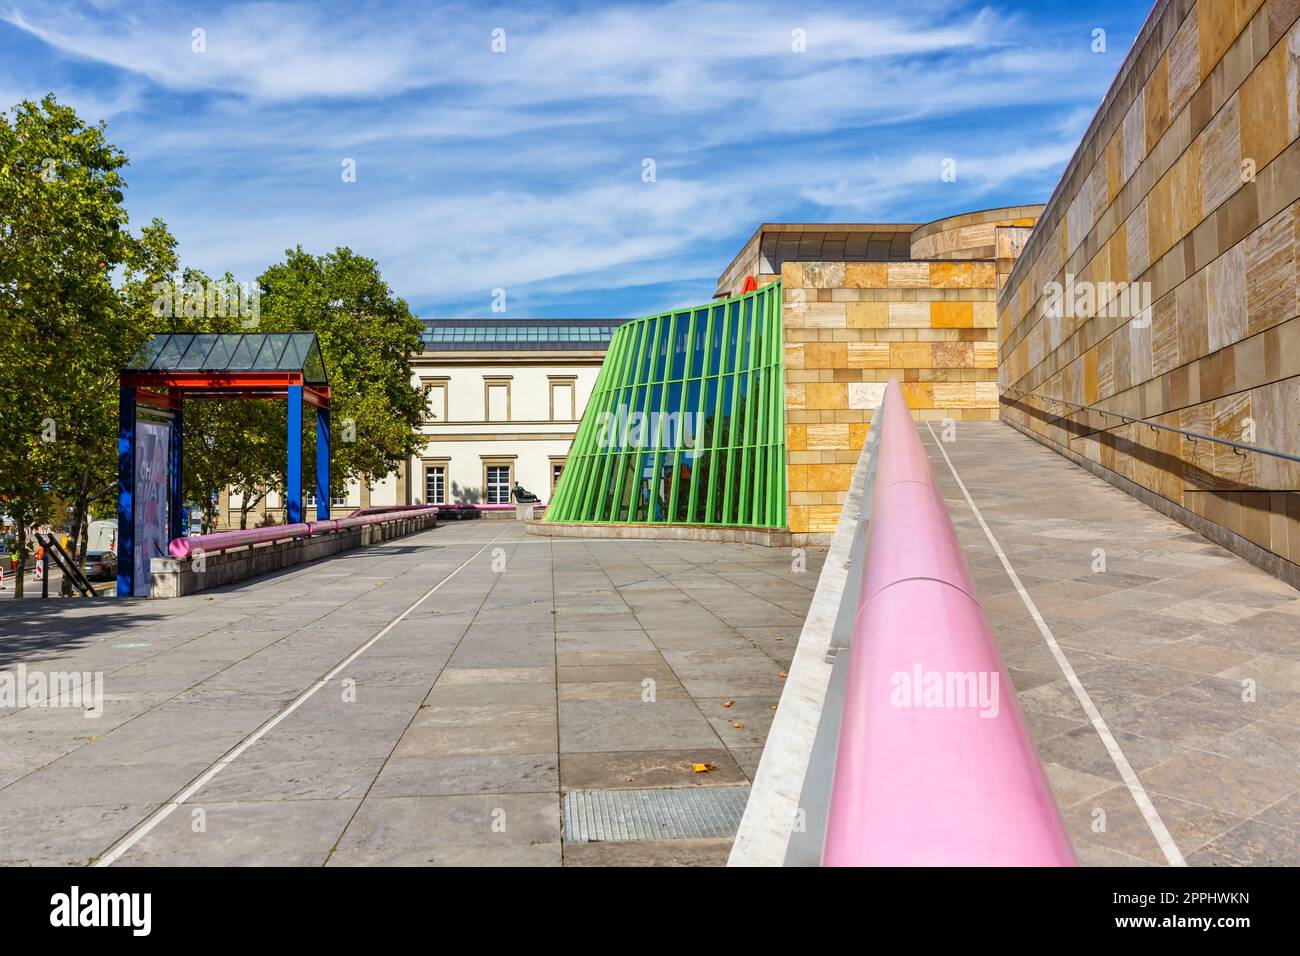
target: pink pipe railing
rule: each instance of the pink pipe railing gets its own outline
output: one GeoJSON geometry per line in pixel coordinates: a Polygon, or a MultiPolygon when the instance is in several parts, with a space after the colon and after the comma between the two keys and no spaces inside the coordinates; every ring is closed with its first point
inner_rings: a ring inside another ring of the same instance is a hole
{"type": "Polygon", "coordinates": [[[211,553],[239,547],[335,532],[349,528],[408,518],[438,512],[437,507],[417,506],[405,506],[400,508],[380,509],[365,509],[373,513],[354,515],[344,518],[214,533],[171,540],[168,550],[171,556],[180,559],[199,551],[211,553]]]}
{"type": "Polygon", "coordinates": [[[849,665],[823,853],[823,865],[1010,866],[1072,866],[1078,863],[987,621],[977,599],[954,529],[896,378],[890,381],[879,414],[883,414],[864,568],[849,665]]]}

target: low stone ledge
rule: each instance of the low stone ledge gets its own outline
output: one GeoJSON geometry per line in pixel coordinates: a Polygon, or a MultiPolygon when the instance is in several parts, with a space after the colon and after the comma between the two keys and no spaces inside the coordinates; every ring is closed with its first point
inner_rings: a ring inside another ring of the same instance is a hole
{"type": "Polygon", "coordinates": [[[188,595],[322,558],[351,549],[368,546],[436,527],[437,514],[424,514],[305,537],[238,547],[217,552],[199,552],[185,558],[157,557],[151,560],[151,598],[173,598],[188,595]]]}
{"type": "Polygon", "coordinates": [[[546,521],[534,519],[525,522],[526,533],[539,536],[618,539],[649,539],[683,541],[708,541],[747,544],[769,547],[790,547],[794,542],[789,530],[752,527],[718,527],[701,525],[671,524],[660,525],[546,521]]]}

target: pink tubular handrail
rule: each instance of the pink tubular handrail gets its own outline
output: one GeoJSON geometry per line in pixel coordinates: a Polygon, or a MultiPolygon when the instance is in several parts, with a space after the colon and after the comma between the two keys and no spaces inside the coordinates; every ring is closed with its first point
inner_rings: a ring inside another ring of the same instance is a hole
{"type": "Polygon", "coordinates": [[[823,853],[823,865],[1016,866],[1073,866],[1077,860],[973,585],[946,507],[897,380],[891,378],[878,414],[882,414],[866,554],[849,665],[823,853]]]}
{"type": "Polygon", "coordinates": [[[331,533],[350,528],[437,513],[437,507],[419,506],[405,506],[386,510],[364,509],[371,513],[357,514],[344,518],[221,532],[175,539],[170,542],[168,550],[172,557],[182,559],[198,552],[213,553],[238,547],[331,533]]]}

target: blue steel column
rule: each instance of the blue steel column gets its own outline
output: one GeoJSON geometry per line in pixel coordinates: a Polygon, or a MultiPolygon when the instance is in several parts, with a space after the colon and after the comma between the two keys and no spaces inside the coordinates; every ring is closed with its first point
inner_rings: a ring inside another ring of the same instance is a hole
{"type": "Polygon", "coordinates": [[[183,520],[183,414],[181,408],[175,408],[169,429],[169,450],[170,454],[169,469],[169,540],[187,536],[183,520]]]}
{"type": "Polygon", "coordinates": [[[287,441],[286,498],[286,522],[290,524],[300,523],[302,519],[302,385],[288,386],[287,403],[287,441]]]}
{"type": "Polygon", "coordinates": [[[329,519],[331,502],[330,481],[331,433],[330,412],[328,408],[316,407],[316,477],[317,519],[323,521],[329,519]]]}
{"type": "Polygon", "coordinates": [[[117,596],[132,596],[134,581],[134,504],[135,482],[134,448],[136,413],[136,388],[121,385],[119,391],[118,465],[119,490],[117,513],[118,530],[117,558],[117,596]]]}

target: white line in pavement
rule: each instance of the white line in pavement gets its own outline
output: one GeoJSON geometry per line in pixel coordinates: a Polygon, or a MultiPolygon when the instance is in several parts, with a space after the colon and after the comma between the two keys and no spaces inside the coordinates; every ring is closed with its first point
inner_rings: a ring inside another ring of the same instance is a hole
{"type": "Polygon", "coordinates": [[[927,422],[927,427],[973,514],[989,541],[1088,717],[1107,750],[1116,768],[1142,814],[1154,838],[1171,866],[1187,866],[1186,861],[1112,733],[1081,682],[1045,621],[975,503],[931,425],[927,422]]]}
{"type": "Polygon", "coordinates": [[[510,526],[501,531],[404,610],[380,631],[337,665],[328,673],[221,758],[188,786],[174,799],[157,810],[110,848],[94,863],[96,867],[109,867],[179,807],[252,746],[284,720],[373,645],[508,531],[510,526]]]}

